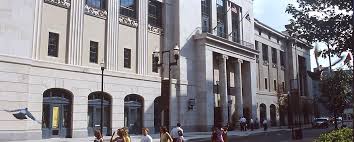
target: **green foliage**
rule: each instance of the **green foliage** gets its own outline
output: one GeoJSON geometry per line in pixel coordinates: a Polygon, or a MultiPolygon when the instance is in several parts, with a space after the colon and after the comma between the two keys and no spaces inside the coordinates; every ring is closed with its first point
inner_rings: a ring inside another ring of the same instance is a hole
{"type": "Polygon", "coordinates": [[[353,129],[346,128],[342,128],[344,129],[335,130],[331,132],[322,134],[314,141],[316,142],[351,142],[352,140],[353,135],[352,130],[353,129]]]}
{"type": "Polygon", "coordinates": [[[337,114],[342,113],[346,105],[349,105],[351,101],[352,97],[350,93],[351,89],[352,79],[352,73],[349,73],[342,70],[337,70],[339,71],[333,71],[324,76],[320,83],[321,95],[322,98],[325,98],[321,101],[323,101],[328,105],[332,112],[336,111],[337,114]]]}
{"type": "Polygon", "coordinates": [[[290,14],[294,17],[290,20],[290,24],[286,26],[287,29],[292,36],[302,39],[306,40],[310,44],[318,42],[322,42],[326,43],[330,46],[335,47],[335,49],[331,50],[324,51],[325,54],[321,54],[325,57],[330,53],[334,53],[338,55],[345,51],[349,51],[353,53],[353,48],[351,48],[353,45],[353,27],[352,4],[352,0],[297,0],[299,5],[296,7],[290,3],[285,11],[290,14]]]}

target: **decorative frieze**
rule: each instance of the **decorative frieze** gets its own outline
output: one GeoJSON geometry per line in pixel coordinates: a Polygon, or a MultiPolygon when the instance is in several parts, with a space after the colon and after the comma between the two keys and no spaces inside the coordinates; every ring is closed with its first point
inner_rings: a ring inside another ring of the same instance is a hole
{"type": "Polygon", "coordinates": [[[71,0],[44,0],[44,2],[50,4],[61,7],[69,9],[67,8],[70,8],[71,4],[71,0]]]}
{"type": "Polygon", "coordinates": [[[87,5],[85,5],[85,14],[93,16],[99,18],[103,19],[107,19],[107,11],[105,10],[98,9],[91,7],[87,5]]]}
{"type": "Polygon", "coordinates": [[[163,29],[149,25],[148,26],[148,31],[155,34],[162,35],[163,33],[163,29]]]}
{"type": "Polygon", "coordinates": [[[119,23],[121,23],[121,24],[136,28],[138,27],[138,24],[137,20],[133,19],[129,17],[123,16],[119,16],[119,23]]]}

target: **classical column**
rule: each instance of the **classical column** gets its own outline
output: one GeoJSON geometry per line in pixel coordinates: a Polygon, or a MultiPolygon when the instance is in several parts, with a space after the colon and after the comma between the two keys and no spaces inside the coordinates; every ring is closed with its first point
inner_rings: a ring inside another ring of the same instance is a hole
{"type": "Polygon", "coordinates": [[[243,106],[242,89],[242,77],[241,66],[243,62],[243,60],[237,59],[235,62],[235,73],[234,77],[235,85],[235,90],[234,90],[236,102],[236,118],[238,122],[239,118],[243,116],[243,106]]]}
{"type": "Polygon", "coordinates": [[[228,96],[227,87],[227,66],[226,68],[227,63],[226,62],[228,58],[229,57],[225,55],[221,55],[221,56],[219,59],[219,73],[220,91],[220,103],[222,115],[222,125],[225,126],[227,122],[228,118],[228,99],[227,94],[228,96]]]}
{"type": "Polygon", "coordinates": [[[108,5],[107,9],[108,13],[107,20],[107,30],[106,34],[107,40],[107,53],[106,51],[107,58],[106,65],[108,70],[112,70],[117,71],[118,69],[118,55],[119,35],[119,19],[118,21],[119,15],[119,6],[120,8],[119,1],[117,0],[108,0],[108,5]]]}
{"type": "Polygon", "coordinates": [[[77,65],[81,65],[82,52],[83,40],[83,32],[84,12],[84,8],[85,0],[72,0],[71,3],[70,15],[69,30],[69,35],[68,52],[67,59],[68,64],[77,65]]]}
{"type": "Polygon", "coordinates": [[[40,54],[39,49],[40,51],[40,38],[41,28],[42,18],[41,20],[42,14],[43,0],[36,0],[35,3],[35,11],[34,20],[33,35],[32,52],[32,59],[39,59],[40,55],[38,54],[40,54]]]}
{"type": "Polygon", "coordinates": [[[139,24],[138,29],[138,39],[137,58],[137,72],[138,74],[142,74],[144,75],[148,73],[148,64],[149,66],[148,59],[148,43],[147,39],[148,31],[148,0],[141,0],[139,1],[138,2],[138,20],[139,24]]]}

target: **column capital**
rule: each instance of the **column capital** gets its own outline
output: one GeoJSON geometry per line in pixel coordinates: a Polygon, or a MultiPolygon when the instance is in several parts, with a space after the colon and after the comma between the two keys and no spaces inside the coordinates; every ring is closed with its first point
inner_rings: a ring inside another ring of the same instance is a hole
{"type": "Polygon", "coordinates": [[[243,62],[243,60],[241,59],[236,59],[232,61],[235,63],[237,63],[242,64],[243,62]]]}
{"type": "Polygon", "coordinates": [[[227,60],[228,58],[228,56],[226,55],[221,55],[217,57],[219,58],[217,59],[225,60],[223,59],[227,60]]]}

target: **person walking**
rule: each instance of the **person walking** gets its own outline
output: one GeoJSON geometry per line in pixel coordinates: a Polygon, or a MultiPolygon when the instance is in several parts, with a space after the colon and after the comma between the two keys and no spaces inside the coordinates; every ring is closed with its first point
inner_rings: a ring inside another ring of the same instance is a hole
{"type": "Polygon", "coordinates": [[[149,130],[148,128],[142,128],[142,133],[143,135],[141,139],[141,142],[152,142],[152,137],[148,134],[149,130]]]}
{"type": "Polygon", "coordinates": [[[167,131],[168,131],[166,127],[161,127],[160,130],[160,142],[172,142],[173,140],[171,136],[167,131]]]}
{"type": "Polygon", "coordinates": [[[123,137],[123,129],[119,128],[120,129],[116,129],[118,130],[114,132],[111,137],[110,142],[124,142],[123,137]],[[114,137],[116,133],[117,137],[114,138],[114,137]]]}
{"type": "Polygon", "coordinates": [[[100,131],[99,130],[95,130],[94,134],[95,138],[94,142],[103,142],[103,137],[100,131]]]}
{"type": "Polygon", "coordinates": [[[267,131],[267,126],[268,128],[267,121],[265,118],[262,123],[263,123],[264,131],[267,131]]]}
{"type": "Polygon", "coordinates": [[[250,128],[252,132],[254,129],[254,121],[251,117],[250,122],[250,128]]]}
{"type": "Polygon", "coordinates": [[[177,126],[171,130],[171,135],[173,139],[173,142],[177,142],[177,139],[180,137],[178,133],[180,130],[183,136],[183,129],[181,128],[181,124],[179,123],[177,123],[177,126]]]}
{"type": "Polygon", "coordinates": [[[128,132],[128,128],[126,127],[125,126],[122,130],[122,137],[124,141],[125,142],[131,142],[131,139],[128,132]]]}
{"type": "Polygon", "coordinates": [[[184,137],[182,131],[178,131],[179,138],[178,136],[177,141],[178,142],[184,142],[184,137]]]}
{"type": "Polygon", "coordinates": [[[244,116],[241,118],[242,126],[243,130],[241,131],[246,131],[246,121],[247,121],[245,117],[244,116]]]}

